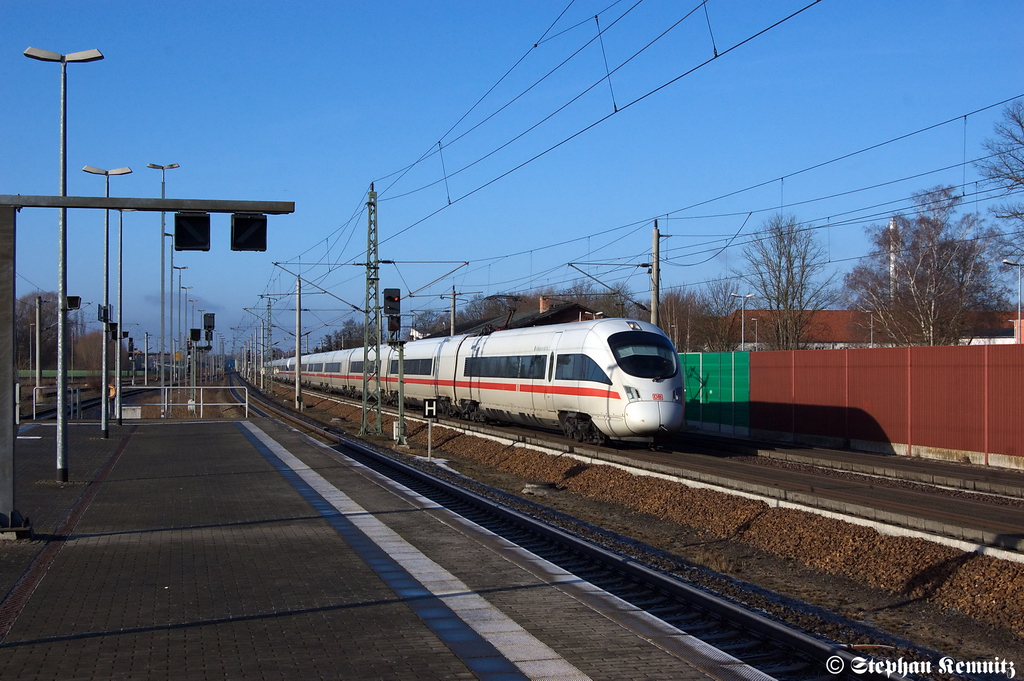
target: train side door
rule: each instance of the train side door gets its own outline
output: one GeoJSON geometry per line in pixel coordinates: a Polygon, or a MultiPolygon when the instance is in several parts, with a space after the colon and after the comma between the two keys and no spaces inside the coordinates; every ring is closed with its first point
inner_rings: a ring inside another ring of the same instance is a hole
{"type": "Polygon", "coordinates": [[[554,333],[551,342],[547,359],[547,368],[545,376],[544,407],[548,417],[557,420],[558,404],[558,399],[555,391],[555,379],[557,348],[562,335],[561,331],[554,333]]]}
{"type": "Polygon", "coordinates": [[[433,354],[431,377],[433,385],[433,397],[437,397],[443,395],[441,384],[442,369],[441,366],[444,351],[449,339],[445,338],[438,343],[433,354]]]}

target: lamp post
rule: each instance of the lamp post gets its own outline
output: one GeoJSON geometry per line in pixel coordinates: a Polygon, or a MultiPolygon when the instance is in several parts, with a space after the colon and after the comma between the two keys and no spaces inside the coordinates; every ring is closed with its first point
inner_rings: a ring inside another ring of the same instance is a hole
{"type": "MultiPolygon", "coordinates": [[[[182,274],[179,270],[178,305],[179,320],[178,323],[178,344],[179,352],[181,352],[183,361],[187,359],[186,352],[185,335],[185,314],[187,311],[188,290],[193,289],[192,285],[187,287],[181,284],[182,278],[182,274]],[[182,299],[182,291],[186,291],[184,302],[182,299]]],[[[186,378],[184,363],[177,370],[177,378],[179,387],[182,387],[186,378]]]]}
{"type": "Polygon", "coordinates": [[[754,293],[743,295],[735,293],[730,293],[730,296],[740,298],[742,307],[741,316],[741,351],[745,351],[745,306],[747,299],[753,297],[754,293]]]}
{"type": "MultiPolygon", "coordinates": [[[[203,374],[206,368],[203,366],[203,362],[199,361],[197,357],[196,364],[198,365],[199,373],[198,379],[197,383],[201,383],[203,378],[203,374]]],[[[203,314],[205,313],[205,309],[200,309],[196,311],[198,312],[201,320],[203,319],[203,314]]]]}
{"type": "Polygon", "coordinates": [[[196,342],[191,340],[191,329],[195,327],[194,314],[195,316],[195,304],[199,300],[186,298],[186,308],[191,310],[190,317],[189,331],[185,332],[186,340],[185,345],[188,349],[186,356],[186,377],[188,381],[190,400],[190,409],[194,412],[196,401],[196,370],[197,348],[196,342]]]}
{"type": "MultiPolygon", "coordinates": [[[[108,348],[110,325],[113,321],[110,313],[109,296],[109,210],[104,210],[104,262],[103,285],[103,304],[104,308],[101,321],[103,325],[102,358],[101,366],[102,378],[101,384],[102,398],[101,432],[104,439],[109,437],[109,399],[107,387],[108,375],[108,348]]],[[[132,172],[129,166],[112,170],[105,170],[88,165],[82,168],[84,172],[105,176],[105,196],[109,199],[110,175],[124,175],[132,172]]]]}
{"type": "Polygon", "coordinates": [[[41,310],[43,302],[52,302],[48,300],[44,300],[41,296],[36,296],[35,321],[35,387],[39,387],[42,381],[41,358],[41,310]]]}
{"type": "MultiPolygon", "coordinates": [[[[161,211],[160,283],[161,316],[160,323],[160,360],[161,414],[162,418],[167,418],[167,398],[164,366],[166,342],[165,320],[166,316],[165,301],[167,293],[165,289],[165,241],[166,237],[165,230],[165,212],[161,211]]],[[[151,163],[146,167],[161,170],[161,199],[165,199],[165,170],[178,168],[179,164],[160,165],[151,163]]],[[[171,265],[173,265],[173,252],[171,265]]]]}
{"type": "MultiPolygon", "coordinates": [[[[117,300],[118,332],[116,340],[115,371],[116,377],[115,411],[118,426],[122,425],[123,416],[122,383],[122,364],[121,341],[127,335],[124,321],[123,298],[123,212],[133,212],[133,209],[119,209],[118,242],[118,267],[117,300]]],[[[132,386],[135,382],[134,367],[133,363],[132,386]]]]}
{"type": "MultiPolygon", "coordinates": [[[[57,453],[56,470],[58,482],[68,482],[67,453],[67,391],[68,387],[67,360],[67,209],[62,207],[59,214],[58,309],[57,366],[57,422],[56,443],[57,453]]],[[[27,57],[41,61],[61,63],[60,166],[60,196],[67,196],[67,138],[66,131],[67,109],[67,74],[66,67],[68,63],[98,61],[104,57],[96,48],[64,55],[29,46],[23,53],[27,57]]]]}
{"type": "Polygon", "coordinates": [[[174,310],[176,305],[179,309],[179,319],[180,317],[180,289],[174,285],[174,272],[178,269],[178,286],[181,286],[181,270],[187,269],[187,266],[173,266],[173,252],[172,250],[171,263],[170,283],[171,289],[170,310],[169,314],[170,322],[170,326],[169,330],[172,362],[171,379],[171,386],[173,389],[177,375],[177,365],[176,360],[175,347],[180,347],[180,343],[179,334],[176,332],[174,324],[174,310]],[[177,302],[175,302],[175,293],[177,296],[177,302]]]}
{"type": "Polygon", "coordinates": [[[1018,311],[1017,322],[1015,331],[1017,343],[1019,344],[1024,342],[1021,325],[1022,318],[1021,313],[1022,309],[1021,304],[1021,274],[1024,264],[1019,261],[1015,262],[1004,258],[1003,263],[1010,266],[1016,267],[1018,270],[1018,311]]]}

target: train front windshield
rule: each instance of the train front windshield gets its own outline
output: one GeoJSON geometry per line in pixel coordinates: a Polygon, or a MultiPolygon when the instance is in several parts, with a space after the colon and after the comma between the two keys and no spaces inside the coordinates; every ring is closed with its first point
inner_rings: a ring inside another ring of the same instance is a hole
{"type": "Polygon", "coordinates": [[[635,377],[651,379],[662,379],[674,377],[678,370],[678,356],[675,349],[669,340],[657,334],[641,331],[629,331],[615,334],[609,337],[608,341],[618,365],[623,371],[635,377]]]}

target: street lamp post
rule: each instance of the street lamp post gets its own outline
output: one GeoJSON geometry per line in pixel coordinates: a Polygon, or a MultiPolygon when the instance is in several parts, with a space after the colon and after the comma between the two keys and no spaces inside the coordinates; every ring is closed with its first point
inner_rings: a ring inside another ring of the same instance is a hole
{"type": "Polygon", "coordinates": [[[1004,258],[1003,263],[1007,265],[1016,267],[1018,270],[1018,311],[1017,322],[1015,331],[1017,343],[1020,344],[1024,341],[1021,324],[1022,319],[1021,294],[1021,274],[1024,264],[1019,261],[1015,262],[1004,258]]]}
{"type": "MultiPolygon", "coordinates": [[[[108,343],[110,339],[110,325],[113,321],[110,313],[109,296],[109,210],[104,210],[104,261],[103,284],[103,313],[101,321],[103,325],[103,330],[101,370],[102,374],[101,389],[101,403],[102,407],[101,424],[101,433],[103,438],[109,438],[109,397],[107,385],[109,373],[108,368],[108,343]]],[[[106,170],[86,165],[82,170],[88,173],[105,176],[105,195],[108,199],[110,195],[110,175],[124,175],[132,172],[131,168],[125,167],[112,170],[106,170]]]]}
{"type": "MultiPolygon", "coordinates": [[[[115,410],[118,427],[123,425],[122,365],[121,340],[127,336],[123,306],[123,212],[133,212],[132,209],[119,209],[118,242],[118,267],[117,300],[118,333],[116,340],[115,371],[116,377],[115,410]]],[[[132,363],[132,385],[135,385],[134,363],[132,363]]]]}
{"type": "Polygon", "coordinates": [[[172,367],[170,377],[171,388],[173,389],[178,376],[176,359],[175,348],[180,346],[179,334],[175,331],[174,321],[175,307],[179,307],[179,328],[180,326],[180,289],[174,286],[174,274],[175,270],[179,270],[178,275],[178,285],[180,288],[182,275],[181,270],[187,269],[187,266],[173,266],[173,252],[172,250],[171,263],[170,284],[171,288],[170,309],[169,315],[170,321],[170,328],[169,328],[172,363],[172,367]]]}
{"type": "MultiPolygon", "coordinates": [[[[67,208],[61,207],[59,212],[58,311],[57,364],[57,426],[56,437],[57,459],[56,464],[57,482],[68,482],[67,445],[67,395],[68,385],[67,362],[67,219],[67,208]]],[[[65,55],[29,46],[23,53],[27,57],[41,61],[61,63],[60,168],[60,197],[67,197],[67,137],[66,132],[67,110],[67,63],[84,62],[103,60],[103,55],[96,49],[77,52],[65,55]]]]}
{"type": "MultiPolygon", "coordinates": [[[[192,285],[187,287],[182,285],[182,272],[179,270],[178,305],[178,312],[179,316],[178,325],[178,349],[182,354],[183,363],[187,358],[185,339],[186,334],[185,329],[185,314],[187,311],[188,290],[193,289],[192,285]],[[186,291],[183,302],[182,291],[186,291]]],[[[177,369],[177,379],[179,388],[183,387],[186,379],[185,367],[184,362],[180,367],[176,365],[177,369]]]]}
{"type": "Polygon", "coordinates": [[[741,351],[745,351],[745,306],[747,299],[753,297],[754,293],[743,295],[735,293],[730,293],[730,296],[740,298],[742,307],[741,316],[741,351]]]}
{"type": "MultiPolygon", "coordinates": [[[[166,341],[165,318],[166,318],[165,303],[167,292],[165,288],[165,212],[161,211],[161,215],[160,278],[161,317],[160,322],[160,363],[161,413],[162,418],[167,418],[167,396],[164,369],[166,341]]],[[[146,167],[161,170],[161,199],[165,199],[165,170],[178,168],[179,164],[160,165],[151,163],[146,167]]],[[[172,252],[172,266],[173,264],[173,250],[172,252]]]]}
{"type": "Polygon", "coordinates": [[[41,314],[42,302],[52,302],[46,301],[40,296],[36,296],[35,320],[35,387],[40,387],[42,378],[41,361],[41,314]]]}
{"type": "MultiPolygon", "coordinates": [[[[200,359],[198,351],[199,345],[195,344],[193,347],[193,395],[196,391],[196,386],[202,383],[205,369],[204,362],[206,357],[200,359]]],[[[200,320],[202,320],[205,309],[198,309],[200,320]]]]}
{"type": "MultiPolygon", "coordinates": [[[[197,346],[196,342],[191,340],[191,334],[190,330],[185,333],[186,340],[185,345],[188,349],[186,356],[186,371],[189,388],[190,410],[194,412],[196,403],[196,372],[197,346]]],[[[189,329],[195,328],[195,304],[199,300],[186,298],[186,308],[191,310],[189,329]]]]}

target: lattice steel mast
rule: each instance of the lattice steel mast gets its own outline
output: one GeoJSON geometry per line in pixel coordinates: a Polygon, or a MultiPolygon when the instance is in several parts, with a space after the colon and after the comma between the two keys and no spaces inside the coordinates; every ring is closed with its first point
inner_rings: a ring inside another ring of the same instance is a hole
{"type": "Polygon", "coordinates": [[[377,195],[371,182],[367,203],[368,219],[366,274],[366,295],[364,309],[363,399],[360,435],[382,434],[382,427],[380,379],[380,351],[382,339],[380,324],[379,269],[377,218],[377,195]]]}

